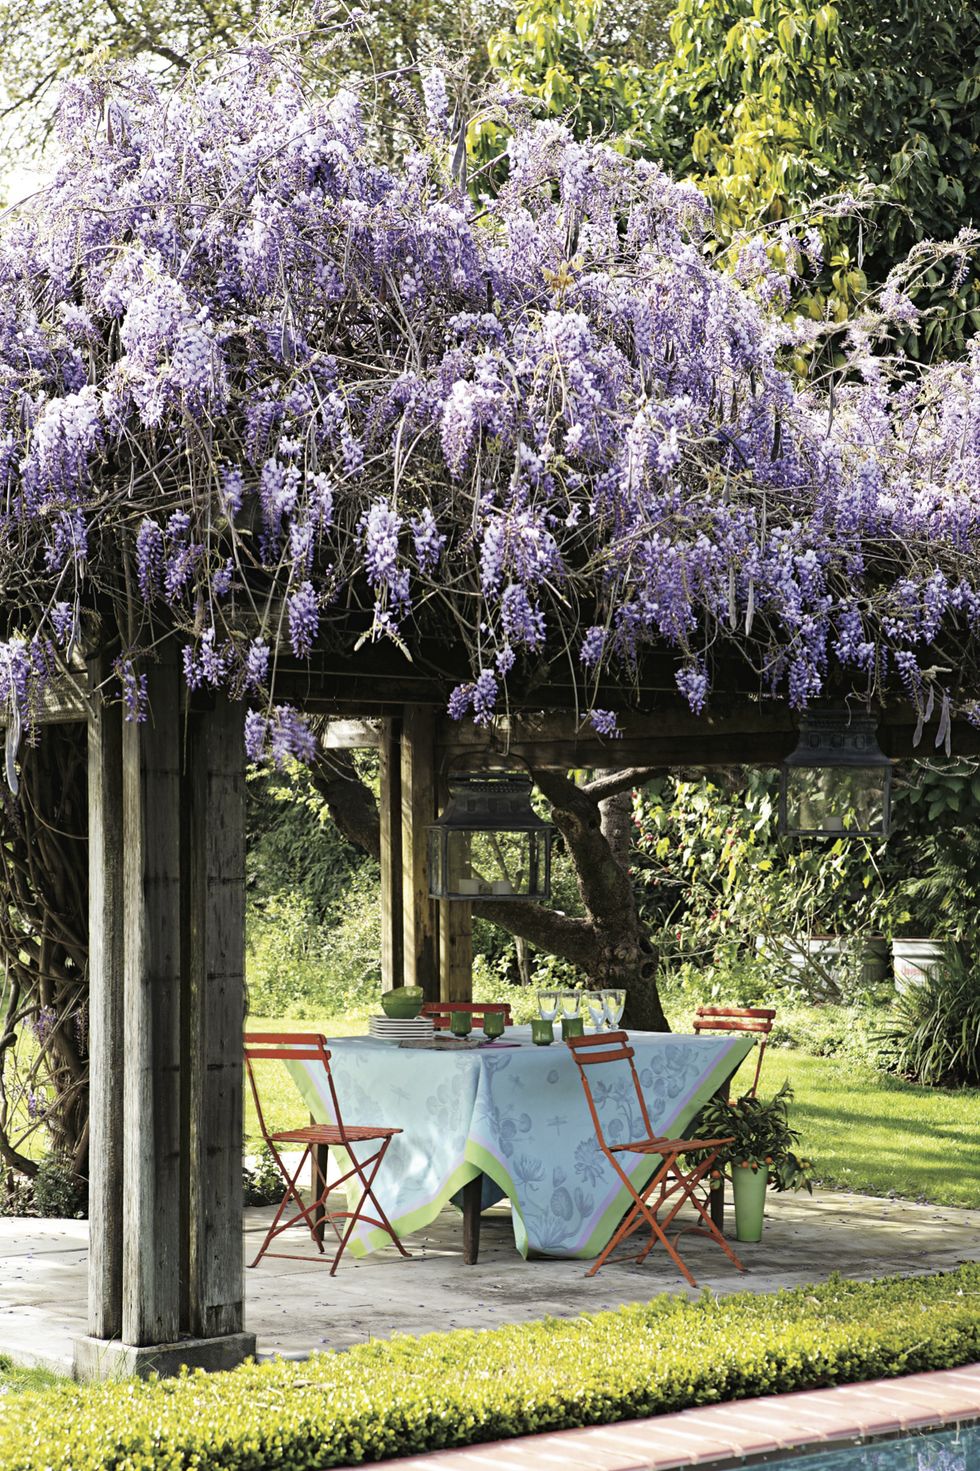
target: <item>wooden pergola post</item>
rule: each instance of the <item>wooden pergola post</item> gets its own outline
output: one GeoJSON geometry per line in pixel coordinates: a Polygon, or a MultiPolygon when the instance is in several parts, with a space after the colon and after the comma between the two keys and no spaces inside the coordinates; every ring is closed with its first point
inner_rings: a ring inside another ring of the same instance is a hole
{"type": "Polygon", "coordinates": [[[439,1000],[438,921],[435,902],[428,896],[427,829],[436,816],[435,764],[435,718],[431,706],[406,705],[402,723],[401,752],[401,786],[403,969],[404,985],[422,985],[427,1000],[439,1000]]]}
{"type": "MultiPolygon", "coordinates": [[[[438,902],[440,999],[444,1001],[472,1001],[472,976],[473,954],[472,929],[472,907],[470,903],[460,900],[438,902]]],[[[444,806],[449,796],[447,773],[441,762],[436,783],[439,809],[444,806]]]]}
{"type": "Polygon", "coordinates": [[[382,989],[388,991],[404,983],[402,906],[403,898],[401,762],[400,730],[392,719],[382,721],[380,744],[380,793],[379,816],[380,827],[381,955],[382,989]]]}
{"type": "Polygon", "coordinates": [[[88,1332],[95,1340],[117,1339],[122,1329],[122,1292],[123,1120],[121,1079],[123,1075],[123,960],[122,927],[117,921],[122,912],[122,707],[104,705],[97,692],[109,673],[107,660],[97,659],[90,664],[88,680],[93,713],[88,726],[90,1110],[88,1332]]]}
{"type": "Polygon", "coordinates": [[[229,1368],[255,1350],[255,1337],[243,1332],[241,1201],[242,1095],[241,1039],[244,977],[244,754],[240,717],[227,703],[183,717],[176,659],[167,657],[148,671],[149,720],[120,726],[119,712],[96,695],[90,729],[91,915],[93,942],[91,1076],[93,1201],[89,1336],[75,1341],[77,1377],[175,1371],[181,1364],[229,1368]]]}

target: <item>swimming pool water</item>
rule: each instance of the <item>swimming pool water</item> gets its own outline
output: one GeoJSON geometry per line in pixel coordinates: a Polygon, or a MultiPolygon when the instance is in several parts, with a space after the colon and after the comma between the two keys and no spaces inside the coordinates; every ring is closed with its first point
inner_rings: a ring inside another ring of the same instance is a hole
{"type": "Polygon", "coordinates": [[[800,1455],[768,1464],[768,1471],[778,1471],[791,1467],[796,1471],[980,1471],[980,1426],[954,1430],[946,1430],[827,1452],[800,1455]]]}

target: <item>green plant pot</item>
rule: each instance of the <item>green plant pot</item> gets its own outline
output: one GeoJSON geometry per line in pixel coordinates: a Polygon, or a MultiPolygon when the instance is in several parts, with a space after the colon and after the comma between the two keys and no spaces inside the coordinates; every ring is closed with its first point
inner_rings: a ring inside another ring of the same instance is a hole
{"type": "Polygon", "coordinates": [[[736,1240],[740,1242],[758,1242],[762,1237],[768,1174],[764,1166],[755,1171],[750,1168],[742,1168],[737,1162],[733,1165],[732,1173],[736,1234],[736,1240]]]}

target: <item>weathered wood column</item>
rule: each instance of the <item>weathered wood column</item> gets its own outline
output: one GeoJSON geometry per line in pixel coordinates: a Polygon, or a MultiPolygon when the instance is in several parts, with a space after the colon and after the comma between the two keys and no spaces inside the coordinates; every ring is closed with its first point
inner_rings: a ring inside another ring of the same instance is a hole
{"type": "Polygon", "coordinates": [[[145,723],[121,723],[118,709],[96,701],[91,725],[93,990],[92,1029],[93,1187],[89,1336],[75,1341],[75,1369],[79,1377],[174,1371],[182,1364],[229,1368],[255,1349],[255,1339],[243,1332],[241,1193],[244,912],[244,759],[241,716],[224,702],[188,716],[183,710],[176,658],[168,657],[146,670],[149,717],[145,723]]]}
{"type": "MultiPolygon", "coordinates": [[[[440,999],[444,1001],[468,1001],[472,999],[472,975],[473,955],[472,932],[472,907],[470,903],[460,900],[438,902],[439,943],[440,999]]],[[[447,772],[440,770],[436,785],[439,809],[443,808],[449,797],[447,772]]]]}
{"type": "Polygon", "coordinates": [[[380,801],[379,806],[380,838],[381,926],[381,956],[382,990],[387,991],[403,984],[403,886],[400,728],[390,718],[382,723],[380,746],[380,801]]]}
{"type": "Polygon", "coordinates": [[[123,1093],[123,954],[121,917],[123,905],[122,858],[122,713],[119,705],[106,705],[99,692],[109,674],[108,661],[102,657],[90,663],[88,682],[92,712],[88,726],[89,918],[90,1135],[88,1333],[98,1340],[118,1337],[122,1327],[123,1093]]]}
{"type": "Polygon", "coordinates": [[[182,931],[180,825],[181,801],[181,733],[180,690],[175,656],[147,670],[149,719],[124,724],[122,748],[123,800],[124,1076],[123,1343],[138,1346],[173,1343],[180,1330],[181,1282],[181,953],[182,931]]]}
{"type": "Polygon", "coordinates": [[[188,1149],[188,1329],[200,1339],[240,1333],[243,1327],[242,1186],[243,1092],[241,1040],[244,1020],[245,854],[245,759],[241,710],[220,695],[213,710],[193,715],[188,723],[187,774],[189,956],[187,993],[188,1149]]]}
{"type": "Polygon", "coordinates": [[[427,829],[436,816],[435,768],[434,753],[435,722],[433,710],[423,705],[406,705],[403,716],[401,746],[402,880],[403,908],[403,972],[405,985],[422,985],[428,1000],[439,1000],[438,933],[437,905],[428,894],[427,829]]]}

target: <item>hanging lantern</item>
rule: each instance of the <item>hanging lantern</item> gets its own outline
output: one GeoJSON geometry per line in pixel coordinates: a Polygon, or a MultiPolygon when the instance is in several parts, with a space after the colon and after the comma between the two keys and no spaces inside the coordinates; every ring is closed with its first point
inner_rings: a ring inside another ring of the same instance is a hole
{"type": "Polygon", "coordinates": [[[877,745],[877,720],[871,715],[852,715],[846,709],[803,714],[798,745],[782,764],[779,824],[781,834],[793,836],[841,836],[880,838],[889,835],[892,763],[877,745]]]}
{"type": "Polygon", "coordinates": [[[449,778],[449,800],[444,811],[428,830],[429,854],[429,892],[434,898],[476,901],[523,899],[546,900],[550,897],[551,846],[554,828],[535,813],[531,804],[532,782],[523,773],[504,771],[455,775],[449,778]]]}

